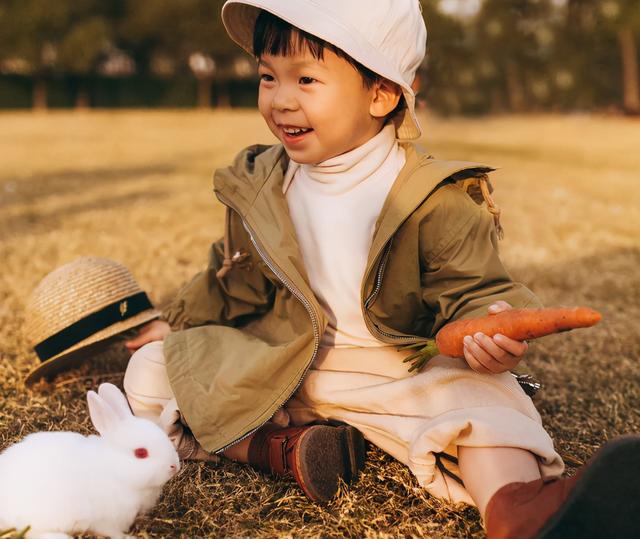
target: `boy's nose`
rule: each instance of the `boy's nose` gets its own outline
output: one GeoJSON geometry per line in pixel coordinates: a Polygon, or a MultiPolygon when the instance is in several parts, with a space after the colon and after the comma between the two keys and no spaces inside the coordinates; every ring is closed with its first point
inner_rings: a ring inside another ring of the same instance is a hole
{"type": "Polygon", "coordinates": [[[277,110],[281,111],[286,110],[293,110],[297,109],[297,102],[294,96],[292,91],[282,86],[280,86],[273,96],[271,103],[271,108],[277,110]]]}

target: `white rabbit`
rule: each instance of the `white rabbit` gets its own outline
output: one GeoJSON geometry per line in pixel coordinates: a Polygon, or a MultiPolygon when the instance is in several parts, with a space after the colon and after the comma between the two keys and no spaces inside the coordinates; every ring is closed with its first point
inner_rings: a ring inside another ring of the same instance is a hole
{"type": "Polygon", "coordinates": [[[165,483],[178,472],[180,466],[177,452],[166,434],[151,421],[133,416],[126,399],[116,386],[106,383],[99,386],[98,394],[89,390],[87,397],[91,421],[100,435],[85,436],[71,432],[40,432],[29,435],[0,454],[0,529],[14,527],[19,531],[31,526],[26,538],[67,538],[70,534],[90,532],[115,538],[123,538],[138,514],[151,508],[157,500],[165,483]]]}

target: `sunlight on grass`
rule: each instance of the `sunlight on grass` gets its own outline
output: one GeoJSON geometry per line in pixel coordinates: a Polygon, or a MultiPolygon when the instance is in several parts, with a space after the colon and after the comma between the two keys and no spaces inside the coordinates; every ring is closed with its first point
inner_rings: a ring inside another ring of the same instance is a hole
{"type": "MultiPolygon", "coordinates": [[[[212,192],[212,170],[230,163],[242,146],[275,141],[256,111],[104,111],[1,114],[0,225],[0,382],[3,398],[0,404],[0,449],[32,431],[45,429],[91,431],[84,400],[85,391],[106,380],[119,384],[127,357],[117,350],[30,393],[20,383],[36,360],[23,333],[25,298],[47,272],[84,254],[113,258],[128,266],[155,303],[164,304],[186,280],[206,264],[208,245],[222,233],[223,209],[212,192]]],[[[622,118],[579,116],[505,117],[445,120],[424,115],[422,144],[436,157],[477,161],[501,168],[491,175],[506,234],[499,249],[513,277],[524,282],[548,305],[587,305],[603,312],[604,321],[595,328],[551,336],[533,343],[525,366],[545,384],[535,400],[544,421],[570,467],[586,459],[602,441],[618,433],[640,431],[640,340],[636,322],[640,316],[640,181],[640,122],[622,118]]],[[[328,509],[308,503],[290,482],[269,479],[244,466],[227,463],[217,468],[192,463],[169,485],[158,508],[138,520],[134,533],[143,536],[282,536],[313,537],[324,534],[364,536],[484,537],[476,510],[435,501],[419,489],[407,470],[377,450],[370,450],[366,472],[358,485],[344,491],[328,509]]]]}

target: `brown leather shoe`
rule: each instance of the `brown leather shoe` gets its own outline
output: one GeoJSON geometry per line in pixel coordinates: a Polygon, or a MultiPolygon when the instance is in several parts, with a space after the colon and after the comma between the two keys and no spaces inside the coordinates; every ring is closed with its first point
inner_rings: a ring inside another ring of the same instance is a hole
{"type": "Polygon", "coordinates": [[[249,447],[249,463],[261,470],[281,476],[292,475],[308,497],[313,501],[324,502],[329,501],[337,492],[340,478],[348,484],[356,480],[365,462],[365,443],[362,434],[352,426],[334,426],[322,425],[282,428],[269,424],[255,433],[249,447]]]}
{"type": "Polygon", "coordinates": [[[582,467],[574,477],[558,479],[546,482],[541,479],[525,483],[511,483],[498,490],[487,504],[485,523],[489,539],[601,539],[610,538],[623,539],[640,537],[640,436],[622,436],[606,444],[594,455],[588,464],[582,467]]]}

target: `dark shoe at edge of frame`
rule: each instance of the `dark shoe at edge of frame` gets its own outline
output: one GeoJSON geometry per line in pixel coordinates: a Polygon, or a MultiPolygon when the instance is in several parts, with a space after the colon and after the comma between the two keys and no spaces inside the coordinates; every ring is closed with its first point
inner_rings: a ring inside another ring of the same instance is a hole
{"type": "Polygon", "coordinates": [[[626,435],[618,437],[607,443],[572,477],[545,481],[541,479],[524,483],[511,483],[498,490],[490,500],[486,510],[486,526],[488,539],[603,539],[608,538],[623,539],[640,537],[640,436],[626,435]]]}

